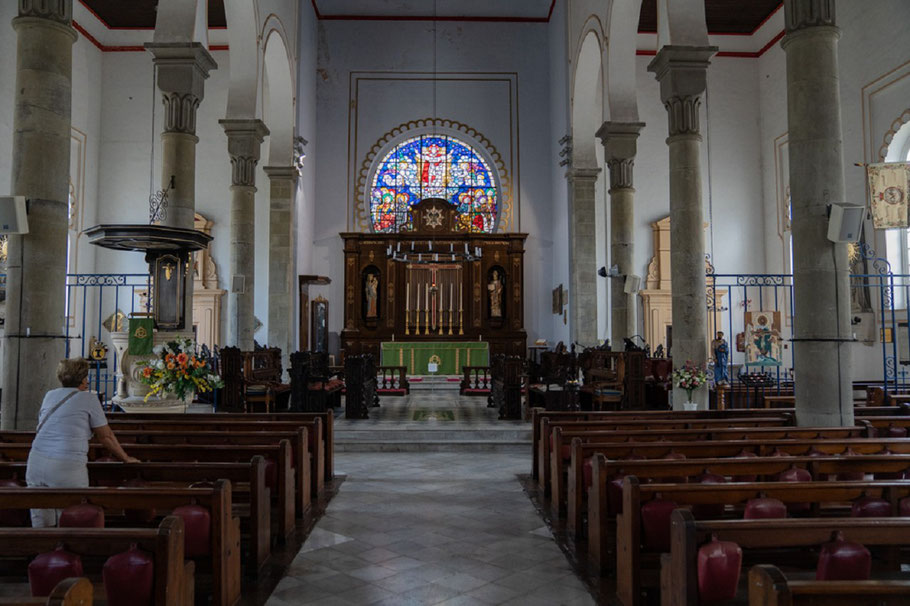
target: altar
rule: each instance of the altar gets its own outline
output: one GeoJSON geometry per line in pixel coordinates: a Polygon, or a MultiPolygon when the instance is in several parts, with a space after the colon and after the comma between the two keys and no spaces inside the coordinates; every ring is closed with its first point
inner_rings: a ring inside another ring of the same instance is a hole
{"type": "Polygon", "coordinates": [[[396,341],[381,343],[381,366],[407,366],[407,375],[462,375],[462,366],[489,366],[489,348],[487,342],[475,341],[396,341]]]}
{"type": "Polygon", "coordinates": [[[524,327],[524,241],[528,234],[478,232],[463,228],[458,208],[444,199],[428,198],[410,207],[410,224],[396,232],[344,233],[344,284],[342,348],[346,354],[371,354],[384,365],[406,366],[409,374],[461,375],[463,366],[487,366],[492,355],[502,354],[526,356],[526,335],[524,327]],[[436,374],[427,369],[432,358],[437,366],[436,374]]]}

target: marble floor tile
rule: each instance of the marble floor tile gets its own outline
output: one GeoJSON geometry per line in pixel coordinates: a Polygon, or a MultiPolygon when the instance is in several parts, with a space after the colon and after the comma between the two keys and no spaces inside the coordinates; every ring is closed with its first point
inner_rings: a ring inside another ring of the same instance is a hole
{"type": "MultiPolygon", "coordinates": [[[[350,606],[355,605],[486,606],[495,604],[590,606],[595,603],[573,571],[519,483],[516,475],[530,472],[530,454],[429,452],[411,453],[369,453],[337,452],[335,469],[344,470],[347,476],[266,606],[309,604],[350,606]]],[[[454,426],[485,423],[496,425],[495,411],[486,408],[479,399],[453,397],[450,393],[429,392],[386,406],[370,422],[414,426],[447,421],[415,421],[415,409],[453,410],[454,426]]]]}

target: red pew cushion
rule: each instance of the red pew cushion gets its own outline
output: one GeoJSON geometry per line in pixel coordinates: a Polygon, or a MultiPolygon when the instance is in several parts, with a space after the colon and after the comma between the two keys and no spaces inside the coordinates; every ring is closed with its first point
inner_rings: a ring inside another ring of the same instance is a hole
{"type": "Polygon", "coordinates": [[[871,554],[863,545],[846,541],[842,533],[838,532],[834,541],[827,543],[823,546],[819,557],[816,575],[816,580],[840,580],[844,581],[857,580],[866,580],[870,577],[871,569],[871,554]]]}
{"type": "Polygon", "coordinates": [[[93,528],[104,528],[105,522],[104,510],[99,506],[86,503],[66,507],[59,516],[58,527],[93,528]]]}
{"type": "Polygon", "coordinates": [[[184,521],[185,537],[185,557],[189,558],[211,554],[211,516],[209,510],[198,505],[185,505],[173,509],[173,515],[181,517],[184,521]]]}
{"type": "Polygon", "coordinates": [[[854,501],[851,508],[851,513],[852,517],[890,517],[892,514],[892,509],[890,503],[884,499],[873,497],[862,497],[854,501]]]}
{"type": "Polygon", "coordinates": [[[697,559],[698,589],[701,604],[727,600],[735,598],[741,570],[742,556],[742,550],[736,543],[725,541],[718,541],[716,537],[699,549],[697,559]]]}
{"type": "Polygon", "coordinates": [[[112,556],[106,561],[103,567],[102,575],[108,606],[152,606],[154,597],[154,561],[148,554],[132,545],[129,550],[112,556]]]}
{"type": "Polygon", "coordinates": [[[56,550],[38,555],[28,566],[28,576],[32,595],[36,597],[48,596],[59,582],[69,577],[83,577],[83,568],[80,557],[66,551],[60,546],[56,550]]]}
{"type": "MultiPolygon", "coordinates": [[[[812,481],[811,473],[807,470],[802,468],[793,467],[778,475],[778,481],[785,482],[807,482],[812,481]]],[[[786,508],[790,514],[798,514],[808,512],[811,508],[810,503],[789,503],[786,508]]]]}
{"type": "Polygon", "coordinates": [[[671,514],[678,506],[676,502],[662,499],[654,499],[641,506],[642,542],[647,550],[660,552],[670,552],[670,542],[671,514]]]}
{"type": "Polygon", "coordinates": [[[744,515],[744,519],[756,519],[787,518],[787,509],[784,503],[778,499],[772,498],[755,498],[748,501],[745,508],[744,515]]]}

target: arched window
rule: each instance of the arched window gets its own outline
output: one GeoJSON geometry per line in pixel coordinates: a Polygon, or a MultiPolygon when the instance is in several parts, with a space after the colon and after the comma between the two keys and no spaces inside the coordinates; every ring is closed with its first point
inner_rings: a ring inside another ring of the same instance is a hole
{"type": "Polygon", "coordinates": [[[463,231],[492,233],[496,227],[500,198],[495,176],[488,162],[468,143],[448,135],[434,135],[426,134],[409,138],[396,145],[381,159],[370,183],[369,198],[373,230],[377,232],[393,232],[411,228],[409,210],[411,206],[427,198],[443,198],[458,207],[458,228],[463,231]]]}

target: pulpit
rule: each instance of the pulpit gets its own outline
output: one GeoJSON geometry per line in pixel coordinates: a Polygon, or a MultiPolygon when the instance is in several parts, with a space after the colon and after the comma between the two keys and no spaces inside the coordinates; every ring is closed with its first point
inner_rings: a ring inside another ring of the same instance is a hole
{"type": "Polygon", "coordinates": [[[425,374],[431,360],[418,359],[429,343],[450,350],[450,360],[432,361],[440,373],[462,374],[460,366],[477,364],[495,354],[526,355],[526,332],[523,325],[524,245],[527,233],[479,233],[466,230],[459,220],[457,207],[443,199],[429,198],[412,207],[409,228],[395,233],[341,233],[344,244],[344,326],[340,340],[346,354],[371,354],[385,363],[394,355],[396,365],[410,366],[409,373],[425,374]],[[475,353],[471,343],[484,343],[483,354],[475,353]],[[400,341],[409,347],[385,345],[400,341]],[[412,353],[416,363],[410,364],[412,353]]]}

